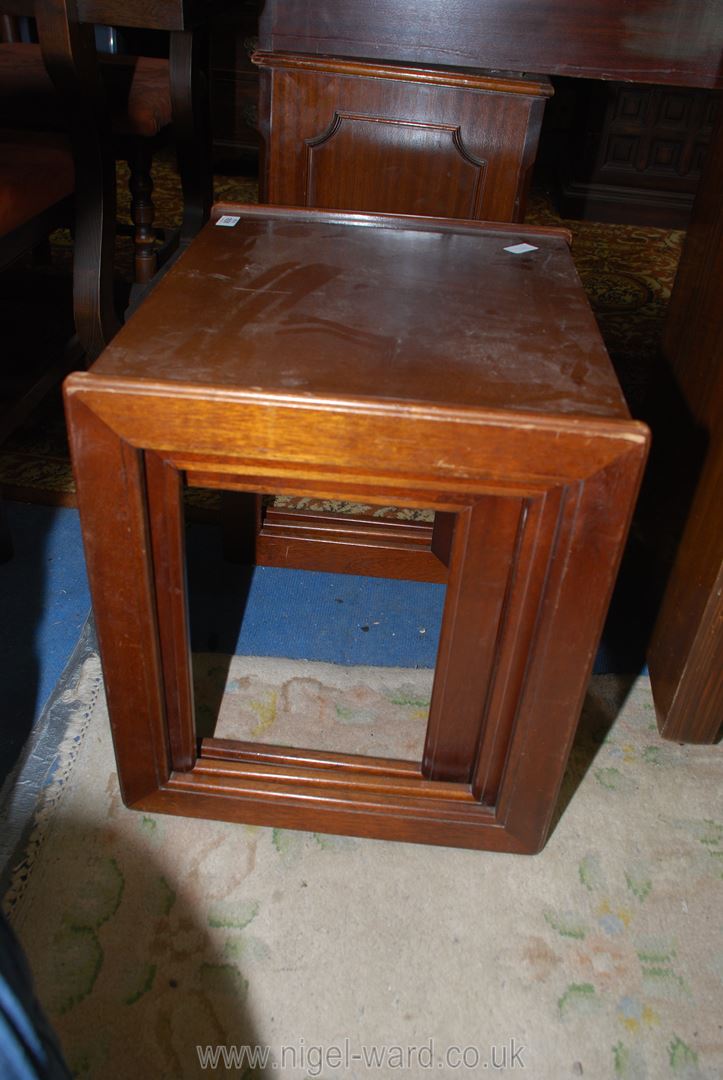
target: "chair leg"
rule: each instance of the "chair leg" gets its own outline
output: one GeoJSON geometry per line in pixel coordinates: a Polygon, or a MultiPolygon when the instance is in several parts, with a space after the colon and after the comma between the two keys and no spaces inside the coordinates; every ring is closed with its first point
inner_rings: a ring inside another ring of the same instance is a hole
{"type": "Polygon", "coordinates": [[[38,4],[35,13],[44,61],[51,78],[68,108],[70,134],[75,164],[75,237],[73,267],[73,299],[76,330],[87,364],[91,363],[112,338],[119,324],[114,302],[113,273],[116,198],[115,185],[115,165],[110,124],[104,105],[104,97],[96,62],[92,26],[79,24],[67,12],[75,7],[67,0],[54,0],[53,4],[38,4]]]}
{"type": "Polygon", "coordinates": [[[96,141],[87,147],[77,131],[74,138],[76,169],[76,212],[74,236],[73,277],[73,301],[76,330],[85,354],[85,365],[89,366],[114,336],[120,324],[114,301],[114,273],[113,262],[115,239],[115,163],[110,145],[102,148],[96,141]]]}
{"type": "Polygon", "coordinates": [[[151,280],[157,270],[157,258],[155,248],[155,235],[153,227],[155,212],[152,196],[153,192],[153,183],[151,173],[152,151],[147,140],[137,139],[128,160],[130,172],[129,185],[131,200],[130,212],[134,228],[134,278],[137,283],[144,284],[151,280]]]}
{"type": "Polygon", "coordinates": [[[169,60],[173,124],[184,203],[181,244],[188,243],[208,219],[213,196],[212,149],[209,98],[209,35],[202,27],[193,31],[175,31],[171,33],[169,60]]]}

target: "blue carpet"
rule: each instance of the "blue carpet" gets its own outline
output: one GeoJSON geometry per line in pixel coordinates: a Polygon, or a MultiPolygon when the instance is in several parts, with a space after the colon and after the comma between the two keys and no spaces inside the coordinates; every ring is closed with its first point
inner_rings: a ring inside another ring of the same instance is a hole
{"type": "Polygon", "coordinates": [[[12,560],[0,566],[0,593],[3,616],[0,632],[0,666],[4,689],[2,737],[0,741],[0,781],[13,766],[37,716],[54,688],[73,650],[90,609],[90,602],[77,512],[73,510],[5,502],[6,518],[12,534],[16,554],[12,560]]]}
{"type": "MultiPolygon", "coordinates": [[[[249,569],[223,561],[219,528],[194,524],[187,530],[192,642],[193,650],[308,659],[346,664],[411,667],[434,667],[445,589],[440,585],[271,568],[249,569]]],[[[0,665],[5,689],[3,734],[0,740],[0,780],[7,774],[72,652],[90,608],[77,511],[12,503],[5,506],[17,553],[12,561],[0,567],[0,593],[4,618],[0,632],[0,665]]],[[[638,566],[627,560],[595,664],[595,672],[638,672],[643,664],[642,629],[634,592],[638,566]]]]}
{"type": "Polygon", "coordinates": [[[443,585],[264,567],[251,570],[222,560],[220,530],[209,526],[191,526],[187,534],[192,650],[283,657],[348,664],[431,668],[435,664],[445,589],[443,585]]]}
{"type": "MultiPolygon", "coordinates": [[[[220,527],[192,525],[187,534],[192,650],[283,657],[347,664],[410,667],[434,667],[446,587],[442,585],[263,567],[254,569],[231,565],[223,559],[220,527]]],[[[643,670],[647,604],[639,594],[644,575],[632,545],[626,554],[594,666],[594,673],[633,673],[643,670]]]]}

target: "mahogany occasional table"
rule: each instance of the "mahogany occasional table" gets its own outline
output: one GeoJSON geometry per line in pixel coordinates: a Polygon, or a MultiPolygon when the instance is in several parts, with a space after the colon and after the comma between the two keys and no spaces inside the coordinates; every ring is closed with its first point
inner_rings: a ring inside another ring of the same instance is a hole
{"type": "Polygon", "coordinates": [[[424,218],[223,205],[94,366],[66,382],[67,406],[83,531],[122,794],[129,807],[269,825],[516,852],[535,852],[544,843],[576,726],[647,452],[647,430],[631,420],[572,261],[564,231],[424,218]],[[435,524],[396,530],[386,522],[358,521],[319,536],[313,516],[301,515],[294,545],[260,533],[256,544],[262,561],[445,581],[447,590],[423,760],[414,762],[196,737],[189,644],[182,498],[185,484],[231,491],[295,495],[432,509],[435,524]]]}

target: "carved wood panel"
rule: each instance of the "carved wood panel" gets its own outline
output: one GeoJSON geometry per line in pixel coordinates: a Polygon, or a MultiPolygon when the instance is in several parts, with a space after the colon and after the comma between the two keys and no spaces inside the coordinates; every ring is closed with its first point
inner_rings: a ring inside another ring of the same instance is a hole
{"type": "Polygon", "coordinates": [[[476,158],[465,149],[459,127],[360,115],[336,113],[329,129],[319,138],[306,141],[306,174],[305,205],[351,209],[476,218],[480,216],[485,183],[486,162],[476,158]],[[350,161],[364,161],[365,169],[345,174],[345,164],[350,161]],[[374,183],[369,185],[366,169],[373,173],[374,183]]]}
{"type": "Polygon", "coordinates": [[[255,54],[262,73],[260,127],[266,143],[265,196],[268,202],[291,205],[508,221],[522,219],[531,165],[534,161],[544,102],[551,89],[546,81],[504,78],[327,59],[255,54]]]}
{"type": "Polygon", "coordinates": [[[712,131],[719,95],[708,91],[683,88],[599,84],[581,92],[579,104],[580,120],[571,133],[569,155],[563,178],[564,211],[568,214],[602,220],[686,227],[712,131]]]}

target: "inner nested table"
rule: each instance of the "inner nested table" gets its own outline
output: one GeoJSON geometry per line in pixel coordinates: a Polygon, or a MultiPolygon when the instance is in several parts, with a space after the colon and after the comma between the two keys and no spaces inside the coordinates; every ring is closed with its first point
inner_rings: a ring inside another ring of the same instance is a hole
{"type": "Polygon", "coordinates": [[[226,205],[216,208],[213,219],[90,371],[69,378],[66,393],[80,509],[121,786],[127,805],[143,809],[369,836],[524,852],[536,851],[544,843],[584,695],[646,455],[647,431],[631,420],[561,231],[415,218],[226,205]],[[424,753],[421,763],[197,737],[194,723],[181,498],[186,484],[238,493],[248,547],[260,563],[445,581],[447,590],[424,753]],[[270,493],[434,510],[433,525],[263,510],[260,496],[270,493]]]}

